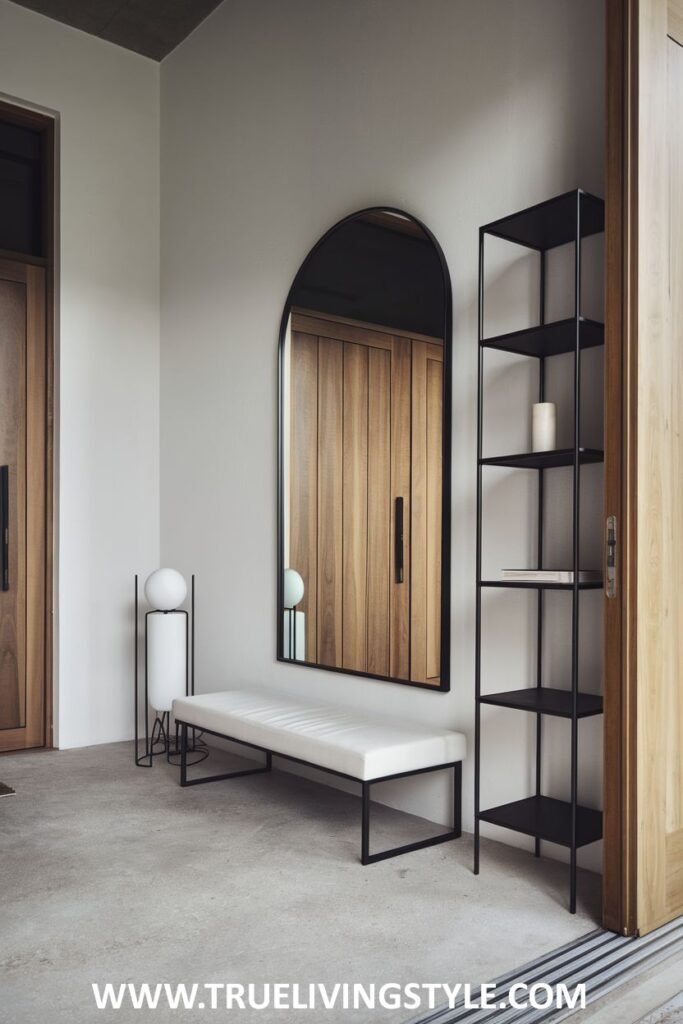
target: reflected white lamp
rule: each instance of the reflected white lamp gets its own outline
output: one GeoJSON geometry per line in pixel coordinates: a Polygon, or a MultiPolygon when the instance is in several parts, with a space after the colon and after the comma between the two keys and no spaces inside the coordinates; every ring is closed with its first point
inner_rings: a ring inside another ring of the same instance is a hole
{"type": "Polygon", "coordinates": [[[305,612],[296,610],[296,606],[303,600],[305,589],[303,578],[294,568],[288,568],[284,570],[283,591],[284,617],[284,634],[283,653],[285,659],[292,660],[305,661],[305,612]]]}

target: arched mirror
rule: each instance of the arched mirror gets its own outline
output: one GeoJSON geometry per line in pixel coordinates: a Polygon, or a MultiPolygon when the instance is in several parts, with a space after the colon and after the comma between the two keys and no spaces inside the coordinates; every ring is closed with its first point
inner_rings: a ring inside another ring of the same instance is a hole
{"type": "Polygon", "coordinates": [[[282,319],[280,343],[278,660],[442,690],[449,689],[451,314],[450,282],[444,257],[433,235],[416,219],[397,209],[372,208],[348,217],[327,232],[306,258],[292,285],[282,319]]]}

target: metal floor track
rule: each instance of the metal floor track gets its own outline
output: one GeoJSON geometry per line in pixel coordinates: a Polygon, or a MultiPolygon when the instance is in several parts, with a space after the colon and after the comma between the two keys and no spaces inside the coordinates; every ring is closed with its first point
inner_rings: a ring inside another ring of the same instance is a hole
{"type": "MultiPolygon", "coordinates": [[[[624,937],[599,929],[505,975],[494,981],[496,1002],[503,1002],[511,987],[519,983],[533,984],[540,981],[551,985],[564,984],[570,989],[579,984],[586,984],[586,1006],[627,983],[639,974],[680,951],[683,955],[683,916],[643,937],[624,937]]],[[[546,1010],[501,1008],[484,1010],[468,1008],[462,1002],[453,1008],[436,1009],[413,1019],[410,1024],[519,1024],[566,1020],[577,1010],[562,1010],[552,1007],[546,1010]]],[[[475,988],[471,998],[478,999],[478,992],[475,988]]]]}

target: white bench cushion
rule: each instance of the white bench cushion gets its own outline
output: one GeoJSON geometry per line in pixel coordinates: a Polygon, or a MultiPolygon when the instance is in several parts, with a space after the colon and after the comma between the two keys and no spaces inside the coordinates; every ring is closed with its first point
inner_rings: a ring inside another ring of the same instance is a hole
{"type": "Polygon", "coordinates": [[[463,760],[466,752],[466,738],[460,733],[394,718],[374,716],[321,703],[305,703],[277,694],[260,690],[232,690],[176,699],[172,710],[176,719],[199,728],[209,730],[363,780],[367,780],[463,760]]]}

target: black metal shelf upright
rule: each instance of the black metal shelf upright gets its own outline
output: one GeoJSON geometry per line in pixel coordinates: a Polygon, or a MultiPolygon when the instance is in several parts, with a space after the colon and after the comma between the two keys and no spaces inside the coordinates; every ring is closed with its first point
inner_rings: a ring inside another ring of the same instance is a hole
{"type": "Polygon", "coordinates": [[[604,325],[581,316],[581,280],[582,238],[604,231],[604,205],[603,200],[577,189],[482,227],[479,233],[478,384],[478,422],[475,693],[475,835],[474,872],[479,874],[480,823],[484,821],[534,837],[536,857],[540,856],[542,839],[570,849],[570,912],[576,912],[577,849],[602,838],[602,813],[578,804],[578,724],[581,719],[602,713],[602,697],[579,691],[579,615],[581,591],[603,585],[580,582],[580,486],[582,465],[603,461],[602,451],[581,448],[581,354],[584,349],[604,344],[604,325]],[[482,580],[482,553],[483,469],[489,465],[532,469],[538,473],[538,522],[536,560],[538,569],[544,568],[544,471],[563,466],[573,468],[572,508],[573,584],[521,583],[482,580]],[[556,355],[574,352],[573,447],[540,453],[529,453],[483,458],[483,387],[484,353],[488,347],[538,359],[538,401],[545,401],[545,360],[556,355]],[[488,586],[537,590],[537,623],[536,678],[534,687],[500,693],[481,694],[482,590],[488,586]],[[481,704],[536,714],[535,795],[496,807],[481,810],[481,704]],[[486,234],[538,251],[540,264],[539,325],[494,337],[484,337],[484,263],[486,234]],[[543,633],[544,593],[548,589],[569,591],[572,596],[571,689],[565,690],[543,686],[543,633]],[[570,801],[551,799],[542,793],[542,723],[544,714],[568,719],[571,724],[570,801]],[[546,254],[548,250],[574,242],[574,316],[558,321],[546,323],[546,254]]]}

